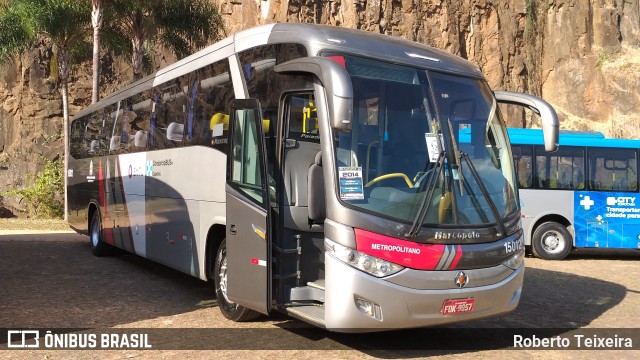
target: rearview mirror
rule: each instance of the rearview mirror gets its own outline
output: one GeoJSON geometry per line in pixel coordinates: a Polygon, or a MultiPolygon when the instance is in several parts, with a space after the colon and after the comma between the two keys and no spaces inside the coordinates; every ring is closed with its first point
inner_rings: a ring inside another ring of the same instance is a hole
{"type": "Polygon", "coordinates": [[[333,129],[343,131],[351,131],[353,107],[353,90],[350,76],[344,68],[333,60],[323,57],[304,57],[285,62],[274,67],[274,71],[281,73],[297,72],[312,73],[320,80],[327,91],[327,97],[329,109],[330,121],[330,125],[333,129]]]}
{"type": "Polygon", "coordinates": [[[557,150],[559,142],[559,122],[557,114],[554,108],[544,100],[535,96],[522,93],[507,91],[495,91],[494,94],[498,103],[522,106],[528,108],[538,114],[541,118],[544,137],[544,144],[546,152],[553,152],[557,150]]]}

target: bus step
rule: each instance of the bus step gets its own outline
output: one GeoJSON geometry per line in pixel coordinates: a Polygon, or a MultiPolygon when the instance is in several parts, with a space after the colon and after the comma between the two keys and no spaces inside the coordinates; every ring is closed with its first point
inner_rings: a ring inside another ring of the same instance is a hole
{"type": "Polygon", "coordinates": [[[320,279],[315,281],[309,282],[308,281],[307,286],[319,289],[324,291],[325,289],[325,281],[324,279],[320,279]]]}
{"type": "Polygon", "coordinates": [[[287,314],[291,316],[320,327],[325,327],[324,314],[324,306],[305,305],[307,306],[299,306],[286,308],[287,314]]]}
{"type": "Polygon", "coordinates": [[[292,302],[303,301],[313,301],[321,303],[324,303],[324,297],[325,293],[324,288],[321,289],[316,287],[308,286],[304,286],[300,287],[296,287],[291,289],[290,295],[290,299],[292,302]]]}

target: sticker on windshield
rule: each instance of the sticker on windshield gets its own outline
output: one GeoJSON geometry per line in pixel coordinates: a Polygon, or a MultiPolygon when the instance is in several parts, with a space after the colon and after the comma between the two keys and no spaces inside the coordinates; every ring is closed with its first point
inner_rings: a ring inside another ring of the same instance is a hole
{"type": "Polygon", "coordinates": [[[436,162],[440,154],[440,147],[438,146],[438,142],[437,137],[435,133],[425,133],[425,138],[429,156],[430,162],[436,162]]]}
{"type": "Polygon", "coordinates": [[[339,173],[340,197],[343,200],[360,200],[364,199],[362,171],[362,167],[338,167],[339,173]]]}

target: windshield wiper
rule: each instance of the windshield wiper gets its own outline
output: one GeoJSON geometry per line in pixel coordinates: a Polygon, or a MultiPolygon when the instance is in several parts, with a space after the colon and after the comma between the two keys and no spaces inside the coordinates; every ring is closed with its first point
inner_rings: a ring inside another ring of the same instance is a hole
{"type": "Polygon", "coordinates": [[[441,174],[444,168],[445,151],[441,151],[437,159],[435,167],[429,177],[426,184],[426,191],[419,208],[418,212],[410,229],[405,235],[405,237],[414,237],[418,234],[431,203],[436,186],[435,185],[437,179],[441,174]]]}
{"type": "Polygon", "coordinates": [[[464,195],[463,188],[463,181],[464,181],[463,177],[461,164],[460,160],[461,156],[458,145],[453,132],[453,128],[450,119],[447,120],[448,124],[449,132],[453,146],[453,154],[455,162],[457,168],[457,172],[460,194],[462,196],[464,195]]]}
{"type": "Polygon", "coordinates": [[[462,152],[461,156],[467,164],[470,170],[472,175],[479,187],[481,192],[485,198],[494,217],[497,225],[501,234],[497,234],[500,236],[504,236],[507,233],[505,225],[500,216],[496,206],[488,191],[478,173],[475,167],[469,158],[468,154],[462,152]]]}

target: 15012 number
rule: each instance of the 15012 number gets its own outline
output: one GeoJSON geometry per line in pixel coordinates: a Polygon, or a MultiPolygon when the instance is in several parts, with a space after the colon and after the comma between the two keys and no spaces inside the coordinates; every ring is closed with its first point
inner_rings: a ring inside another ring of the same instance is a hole
{"type": "Polygon", "coordinates": [[[518,240],[514,240],[506,242],[502,245],[505,247],[505,251],[506,253],[510,253],[518,251],[522,249],[522,242],[521,238],[516,239],[518,240]]]}

